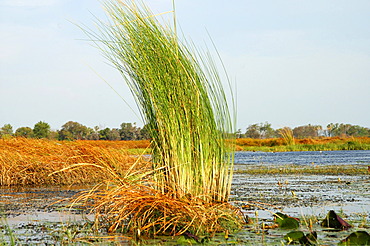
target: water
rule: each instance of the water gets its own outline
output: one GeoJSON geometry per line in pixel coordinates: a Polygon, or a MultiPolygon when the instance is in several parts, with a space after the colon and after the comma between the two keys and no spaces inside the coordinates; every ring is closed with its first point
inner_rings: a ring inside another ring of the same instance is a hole
{"type": "MultiPolygon", "coordinates": [[[[250,217],[255,217],[258,211],[259,218],[271,223],[272,217],[271,212],[282,211],[292,216],[300,217],[305,216],[316,216],[320,219],[325,217],[326,213],[330,210],[340,211],[347,215],[346,219],[370,221],[370,175],[351,176],[347,175],[300,175],[296,174],[254,175],[243,173],[235,173],[232,188],[232,201],[238,205],[249,202],[259,202],[261,206],[241,210],[250,217]],[[265,206],[266,210],[260,208],[265,206]]],[[[87,187],[52,187],[0,188],[0,210],[6,218],[6,223],[14,229],[20,242],[34,243],[45,242],[54,242],[55,235],[51,238],[50,231],[56,232],[66,230],[60,227],[67,222],[75,221],[81,224],[87,218],[79,213],[63,209],[63,206],[49,205],[55,202],[70,197],[83,190],[91,188],[87,187]],[[42,229],[51,226],[56,227],[49,230],[42,229]]],[[[280,152],[276,153],[254,152],[237,152],[235,156],[235,169],[253,168],[259,166],[310,165],[370,165],[370,151],[314,151],[312,152],[280,152]]],[[[235,239],[257,245],[263,240],[264,235],[252,233],[250,229],[245,229],[235,235],[235,239]]],[[[281,245],[281,240],[287,231],[275,230],[270,230],[271,235],[265,239],[272,245],[281,245]]],[[[335,245],[340,239],[328,237],[321,240],[327,245],[335,245]]],[[[320,236],[326,235],[324,231],[320,231],[320,236]]],[[[87,219],[93,220],[93,216],[87,219]]],[[[317,226],[317,230],[322,230],[317,226]]]]}
{"type": "MultiPolygon", "coordinates": [[[[303,218],[299,229],[308,234],[309,230],[304,218],[312,218],[315,222],[312,227],[318,234],[319,245],[337,245],[339,241],[345,238],[353,231],[364,230],[370,233],[369,225],[370,219],[370,173],[365,175],[335,175],[279,174],[271,174],[267,175],[259,174],[236,173],[233,180],[232,193],[232,200],[237,204],[253,204],[248,208],[242,208],[243,213],[251,218],[256,218],[267,223],[272,223],[272,213],[280,211],[294,217],[303,218]],[[349,231],[337,232],[331,232],[326,230],[319,225],[330,210],[334,210],[354,226],[349,231]]],[[[297,165],[305,167],[351,165],[361,167],[370,165],[370,151],[316,151],[312,152],[281,152],[277,153],[253,152],[237,152],[235,158],[235,169],[239,170],[263,167],[279,167],[297,165]]],[[[260,245],[265,243],[269,245],[281,245],[283,236],[288,232],[283,230],[269,230],[266,235],[252,234],[249,229],[244,229],[234,236],[249,244],[260,245]]]]}
{"type": "MultiPolygon", "coordinates": [[[[328,175],[286,174],[254,175],[242,173],[236,173],[234,176],[232,192],[234,200],[247,201],[263,201],[271,205],[276,205],[283,209],[288,213],[298,215],[298,213],[312,214],[321,211],[320,215],[325,214],[329,210],[342,210],[348,214],[355,213],[366,213],[370,215],[370,179],[369,175],[328,175]]],[[[262,166],[279,166],[283,167],[289,165],[312,166],[312,164],[323,166],[338,165],[370,165],[370,150],[362,150],[360,151],[324,151],[282,152],[237,152],[235,156],[235,170],[242,170],[247,167],[252,168],[262,166]]],[[[261,212],[269,217],[269,213],[261,212]]]]}
{"type": "Polygon", "coordinates": [[[287,164],[306,165],[314,164],[319,165],[339,165],[344,164],[348,165],[365,164],[370,164],[370,150],[359,150],[357,151],[313,151],[291,152],[236,152],[235,157],[235,162],[236,166],[241,165],[261,164],[272,165],[283,165],[287,164]]]}

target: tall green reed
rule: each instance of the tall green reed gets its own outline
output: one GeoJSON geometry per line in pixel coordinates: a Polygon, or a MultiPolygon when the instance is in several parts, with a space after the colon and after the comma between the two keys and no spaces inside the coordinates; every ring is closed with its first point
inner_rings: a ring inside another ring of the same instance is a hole
{"type": "Polygon", "coordinates": [[[176,31],[168,26],[162,25],[151,11],[143,4],[137,4],[133,2],[127,4],[120,1],[107,1],[104,6],[111,21],[107,25],[100,20],[98,24],[100,35],[87,30],[87,34],[93,39],[109,60],[119,71],[127,83],[139,107],[144,123],[148,124],[151,137],[152,157],[156,183],[164,194],[170,190],[176,198],[189,197],[196,197],[208,202],[223,202],[228,200],[230,192],[233,170],[233,149],[223,139],[232,137],[233,125],[230,115],[226,98],[216,66],[208,52],[200,53],[177,36],[176,31]]]}
{"type": "Polygon", "coordinates": [[[292,129],[288,127],[285,127],[281,129],[280,128],[279,133],[282,137],[286,145],[294,145],[295,143],[292,129]]]}

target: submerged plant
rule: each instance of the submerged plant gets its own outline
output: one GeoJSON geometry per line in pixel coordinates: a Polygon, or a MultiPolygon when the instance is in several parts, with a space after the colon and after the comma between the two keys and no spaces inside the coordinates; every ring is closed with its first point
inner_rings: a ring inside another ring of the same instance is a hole
{"type": "MultiPolygon", "coordinates": [[[[199,210],[217,207],[217,204],[227,203],[230,193],[233,170],[234,152],[231,148],[232,143],[225,141],[226,138],[233,138],[233,127],[225,94],[216,67],[208,53],[201,54],[190,48],[177,36],[176,31],[162,25],[144,4],[137,5],[133,2],[127,4],[120,1],[109,1],[104,5],[111,20],[109,24],[98,22],[101,34],[85,31],[95,42],[123,76],[136,100],[145,124],[147,124],[151,138],[152,160],[152,185],[154,189],[145,191],[146,198],[138,204],[148,204],[145,208],[141,207],[133,214],[134,208],[127,208],[127,213],[120,218],[131,218],[130,224],[141,229],[156,225],[160,220],[164,221],[159,230],[169,229],[168,220],[172,223],[171,232],[178,233],[187,227],[182,220],[186,218],[191,225],[196,218],[184,204],[198,204],[193,208],[199,210]],[[173,204],[172,215],[165,208],[168,204],[173,204]],[[149,214],[158,214],[157,219],[150,219],[149,214]],[[159,196],[165,197],[162,203],[156,201],[159,196]],[[182,221],[182,228],[177,225],[177,221],[182,221]]],[[[215,220],[208,229],[198,228],[203,232],[208,230],[219,231],[220,221],[215,220]]],[[[216,209],[208,212],[212,213],[218,211],[216,215],[209,218],[223,218],[226,212],[230,218],[229,208],[227,212],[216,209]]],[[[121,196],[123,203],[133,200],[127,194],[121,196]]],[[[136,184],[130,188],[141,192],[144,187],[136,184]]],[[[231,215],[236,223],[238,217],[233,211],[231,215]]],[[[210,214],[203,214],[202,219],[206,218],[210,214]]],[[[125,186],[131,184],[126,184],[119,189],[126,190],[125,186]]],[[[113,208],[120,208],[116,203],[113,208]]]]}

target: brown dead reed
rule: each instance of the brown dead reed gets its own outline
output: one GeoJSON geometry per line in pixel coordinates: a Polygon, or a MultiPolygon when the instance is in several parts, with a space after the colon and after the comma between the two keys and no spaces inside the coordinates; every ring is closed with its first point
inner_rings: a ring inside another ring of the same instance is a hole
{"type": "MultiPolygon", "coordinates": [[[[0,139],[0,186],[23,185],[47,185],[51,184],[56,185],[92,183],[99,182],[109,177],[106,173],[106,169],[112,169],[117,173],[121,173],[131,167],[133,163],[137,162],[138,157],[129,154],[128,149],[137,148],[144,148],[148,146],[148,141],[76,141],[72,142],[62,141],[53,141],[45,139],[10,138],[12,139],[0,139]],[[57,171],[66,169],[63,173],[57,171]],[[105,170],[101,169],[105,166],[105,170]]],[[[144,160],[140,165],[145,166],[144,160]]]]}
{"type": "Polygon", "coordinates": [[[211,203],[202,199],[201,197],[193,197],[189,194],[179,199],[175,191],[168,187],[165,194],[155,188],[157,185],[150,180],[151,173],[140,175],[136,173],[133,178],[131,175],[126,175],[126,180],[116,178],[96,186],[93,190],[88,191],[76,198],[75,203],[87,205],[93,207],[92,211],[95,215],[95,222],[96,228],[106,227],[110,233],[127,233],[134,236],[170,235],[173,236],[180,235],[186,232],[198,236],[208,236],[212,237],[216,232],[234,231],[240,229],[242,225],[243,218],[240,210],[226,202],[220,203],[215,202],[211,203]],[[146,181],[142,180],[143,176],[147,177],[146,181]]]}

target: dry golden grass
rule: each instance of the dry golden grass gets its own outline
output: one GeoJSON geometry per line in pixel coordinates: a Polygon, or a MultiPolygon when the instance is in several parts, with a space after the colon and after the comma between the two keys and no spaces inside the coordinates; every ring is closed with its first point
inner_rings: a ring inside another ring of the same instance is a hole
{"type": "Polygon", "coordinates": [[[282,145],[284,144],[284,140],[281,138],[277,138],[261,139],[243,138],[238,138],[240,139],[236,139],[236,144],[238,147],[249,146],[277,146],[282,145]]]}
{"type": "Polygon", "coordinates": [[[96,226],[107,226],[111,232],[127,232],[131,234],[150,235],[160,234],[177,235],[187,231],[196,235],[203,234],[212,235],[217,232],[236,229],[240,227],[241,215],[239,210],[227,203],[210,203],[204,202],[204,198],[187,196],[180,199],[174,199],[174,192],[169,191],[164,194],[160,191],[152,188],[158,186],[153,183],[153,170],[150,164],[141,157],[132,155],[127,151],[134,148],[143,149],[148,147],[148,141],[52,141],[44,139],[38,139],[13,138],[0,140],[0,185],[54,185],[86,183],[99,183],[95,188],[79,195],[74,202],[82,202],[96,213],[96,226]]]}
{"type": "MultiPolygon", "coordinates": [[[[318,137],[316,138],[309,138],[299,139],[295,138],[294,141],[297,150],[305,150],[303,146],[323,146],[323,150],[335,150],[339,149],[344,145],[350,143],[355,143],[361,145],[370,145],[370,137],[318,137]],[[302,146],[302,149],[299,147],[302,146]]],[[[286,146],[284,139],[280,138],[259,139],[245,138],[236,139],[236,150],[239,151],[246,150],[251,150],[251,147],[271,147],[286,146]]],[[[290,149],[282,149],[279,151],[291,151],[290,149]]],[[[278,149],[274,149],[275,152],[280,150],[278,149]]],[[[313,149],[307,149],[310,150],[315,150],[313,149]]]]}
{"type": "Polygon", "coordinates": [[[299,139],[295,139],[295,142],[299,144],[324,144],[328,143],[339,144],[344,143],[350,141],[356,141],[360,143],[370,143],[370,138],[368,137],[348,137],[345,136],[341,137],[325,137],[309,138],[299,139]]]}
{"type": "MultiPolygon", "coordinates": [[[[65,184],[94,183],[105,179],[109,176],[102,167],[111,169],[118,173],[122,173],[130,167],[136,162],[138,157],[129,154],[128,149],[137,148],[145,148],[149,145],[148,141],[77,141],[73,142],[59,141],[52,141],[44,139],[11,138],[13,139],[0,139],[0,185],[40,185],[53,184],[58,185],[65,184]],[[62,172],[56,172],[69,167],[71,167],[62,172]]],[[[140,165],[147,165],[144,161],[140,165]]]]}

